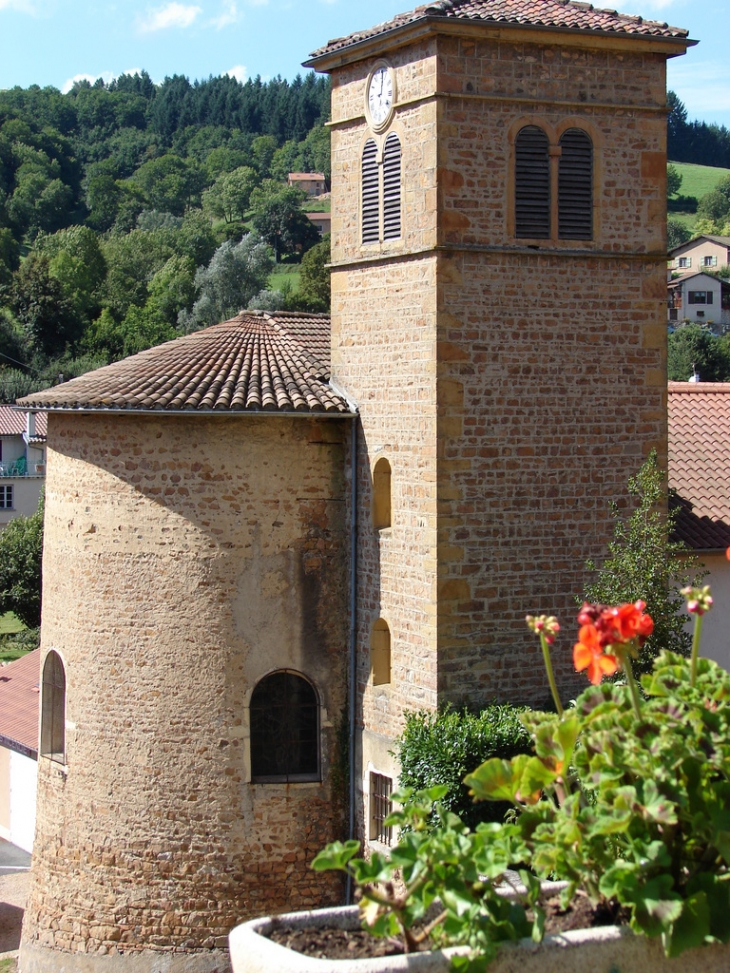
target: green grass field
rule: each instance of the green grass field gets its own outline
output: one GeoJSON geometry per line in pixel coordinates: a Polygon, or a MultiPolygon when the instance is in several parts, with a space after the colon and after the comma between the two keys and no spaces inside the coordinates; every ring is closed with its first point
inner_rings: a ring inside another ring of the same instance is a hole
{"type": "Polygon", "coordinates": [[[298,289],[300,273],[300,265],[294,265],[287,267],[283,267],[279,265],[274,273],[270,275],[268,287],[272,290],[280,290],[288,282],[291,286],[293,292],[298,289]]]}
{"type": "Polygon", "coordinates": [[[22,631],[25,627],[21,621],[11,612],[9,612],[3,615],[0,615],[0,636],[16,633],[22,631]]]}
{"type": "Polygon", "coordinates": [[[682,183],[678,194],[685,196],[694,196],[699,200],[709,192],[713,190],[720,179],[730,174],[730,169],[705,166],[693,164],[672,162],[682,177],[682,183]]]}

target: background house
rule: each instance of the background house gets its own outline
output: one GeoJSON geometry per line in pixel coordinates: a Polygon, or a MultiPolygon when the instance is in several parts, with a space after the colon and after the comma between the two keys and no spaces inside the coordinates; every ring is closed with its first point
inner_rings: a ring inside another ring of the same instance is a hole
{"type": "Polygon", "coordinates": [[[311,213],[309,212],[305,214],[310,221],[314,224],[321,236],[330,232],[331,224],[331,213],[311,213]]]}
{"type": "Polygon", "coordinates": [[[705,582],[711,584],[715,605],[704,619],[702,652],[730,669],[730,566],[725,553],[730,543],[730,383],[710,383],[670,382],[668,390],[668,487],[675,491],[679,512],[675,529],[676,537],[697,554],[710,573],[705,582]]]}
{"type": "Polygon", "coordinates": [[[39,678],[40,650],[36,650],[0,668],[0,836],[28,852],[32,851],[36,816],[36,798],[39,710],[39,678]]]}
{"type": "Polygon", "coordinates": [[[700,271],[704,269],[718,269],[730,265],[730,237],[710,235],[702,235],[691,241],[683,244],[670,251],[670,258],[669,265],[672,270],[681,273],[689,271],[700,271]]]}
{"type": "Polygon", "coordinates": [[[37,415],[31,412],[23,412],[6,405],[0,405],[0,529],[17,515],[30,516],[37,508],[45,476],[45,449],[47,424],[45,415],[37,415]]]}
{"type": "Polygon", "coordinates": [[[325,177],[323,173],[310,173],[290,172],[288,175],[288,185],[302,190],[309,196],[313,197],[322,195],[327,192],[327,186],[325,177]]]}
{"type": "Polygon", "coordinates": [[[730,326],[730,282],[723,280],[704,272],[698,272],[684,275],[670,280],[667,285],[668,295],[668,323],[692,322],[706,325],[715,331],[723,331],[730,326]]]}

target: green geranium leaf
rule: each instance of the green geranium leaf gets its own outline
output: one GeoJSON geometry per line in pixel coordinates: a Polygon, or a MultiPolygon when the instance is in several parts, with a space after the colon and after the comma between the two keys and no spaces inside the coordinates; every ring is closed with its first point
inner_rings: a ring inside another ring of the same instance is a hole
{"type": "Polygon", "coordinates": [[[524,768],[525,763],[530,759],[527,755],[520,755],[511,761],[494,758],[486,761],[471,774],[467,775],[463,782],[470,788],[475,798],[482,800],[505,800],[514,802],[524,768]]]}
{"type": "Polygon", "coordinates": [[[710,909],[704,892],[698,892],[682,903],[681,913],[673,922],[670,930],[662,936],[665,952],[668,957],[674,957],[680,955],[684,950],[702,945],[710,934],[710,909]]]}

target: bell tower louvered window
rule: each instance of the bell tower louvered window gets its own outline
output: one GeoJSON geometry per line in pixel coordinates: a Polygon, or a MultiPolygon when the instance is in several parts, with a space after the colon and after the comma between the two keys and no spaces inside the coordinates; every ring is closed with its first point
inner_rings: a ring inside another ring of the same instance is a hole
{"type": "Polygon", "coordinates": [[[575,240],[591,240],[593,235],[592,189],[593,177],[593,148],[591,140],[587,133],[579,129],[568,129],[562,135],[559,143],[561,150],[559,158],[558,197],[558,239],[575,240]]]}
{"type": "Polygon", "coordinates": [[[398,239],[401,234],[401,145],[396,133],[392,133],[386,138],[383,157],[383,236],[384,240],[398,239]]]}
{"type": "Polygon", "coordinates": [[[518,238],[537,239],[549,239],[551,235],[550,204],[550,167],[549,144],[547,136],[543,130],[536,126],[531,125],[520,129],[515,144],[515,234],[518,238]]]}
{"type": "Polygon", "coordinates": [[[375,140],[369,139],[365,145],[362,157],[362,244],[376,243],[379,241],[380,221],[380,215],[379,168],[377,158],[377,146],[375,140]]]}

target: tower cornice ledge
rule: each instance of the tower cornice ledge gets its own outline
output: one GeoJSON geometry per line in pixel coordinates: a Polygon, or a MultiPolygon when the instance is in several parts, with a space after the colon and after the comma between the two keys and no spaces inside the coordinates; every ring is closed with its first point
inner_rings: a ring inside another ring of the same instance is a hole
{"type": "Polygon", "coordinates": [[[666,263],[666,253],[662,251],[639,253],[631,251],[614,251],[583,248],[522,246],[457,243],[447,243],[406,252],[391,252],[329,263],[331,270],[350,269],[356,267],[406,261],[441,254],[452,254],[465,252],[520,255],[538,257],[563,257],[572,259],[579,257],[590,259],[666,263]]]}

